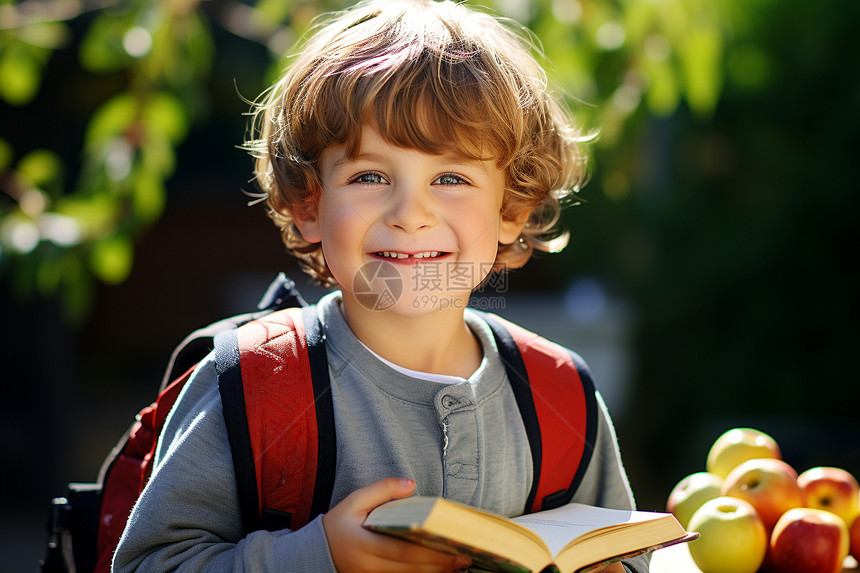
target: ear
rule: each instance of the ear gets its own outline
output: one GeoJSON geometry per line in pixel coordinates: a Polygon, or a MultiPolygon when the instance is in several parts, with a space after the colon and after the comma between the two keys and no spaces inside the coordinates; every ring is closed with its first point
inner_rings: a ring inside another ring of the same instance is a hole
{"type": "Polygon", "coordinates": [[[321,230],[321,226],[318,213],[318,205],[316,203],[303,207],[294,209],[292,215],[295,224],[304,239],[310,243],[318,243],[322,241],[321,230]]]}
{"type": "Polygon", "coordinates": [[[512,244],[517,240],[526,224],[531,213],[531,209],[523,209],[511,219],[506,218],[502,214],[499,232],[499,243],[504,244],[512,244]]]}

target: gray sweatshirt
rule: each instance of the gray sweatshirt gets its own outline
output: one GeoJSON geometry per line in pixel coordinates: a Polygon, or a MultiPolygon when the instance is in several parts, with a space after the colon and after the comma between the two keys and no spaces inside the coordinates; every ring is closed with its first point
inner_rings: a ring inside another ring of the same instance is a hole
{"type": "MultiPolygon", "coordinates": [[[[317,305],[326,338],[336,428],[337,464],[331,508],[353,491],[387,477],[407,477],[416,481],[416,494],[440,496],[508,516],[522,515],[532,480],[532,461],[525,430],[490,329],[479,314],[466,310],[465,320],[482,345],[484,357],[478,369],[468,380],[451,384],[410,376],[377,357],[355,337],[340,312],[340,292],[326,295],[317,305]]],[[[114,571],[174,571],[335,572],[320,516],[299,530],[244,532],[241,523],[238,494],[212,354],[197,367],[166,421],[157,449],[154,473],[133,509],[113,561],[114,571]]],[[[585,476],[572,501],[622,509],[633,509],[634,502],[619,455],[614,430],[604,404],[598,395],[600,418],[594,452],[585,476]]],[[[627,561],[624,565],[642,573],[648,570],[648,557],[627,561]]]]}

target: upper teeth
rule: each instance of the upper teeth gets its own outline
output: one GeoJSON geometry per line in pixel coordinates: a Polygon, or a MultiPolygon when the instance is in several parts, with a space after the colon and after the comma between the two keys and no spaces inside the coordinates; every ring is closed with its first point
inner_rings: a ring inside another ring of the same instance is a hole
{"type": "Polygon", "coordinates": [[[437,257],[440,253],[437,251],[431,251],[425,252],[415,253],[411,255],[406,253],[387,251],[377,253],[382,257],[391,258],[404,259],[410,257],[418,258],[422,258],[437,257]]]}

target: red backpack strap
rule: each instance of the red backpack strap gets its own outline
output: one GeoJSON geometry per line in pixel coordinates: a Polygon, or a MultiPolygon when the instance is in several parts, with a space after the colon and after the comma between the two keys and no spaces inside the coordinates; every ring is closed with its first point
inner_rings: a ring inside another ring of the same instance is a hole
{"type": "Polygon", "coordinates": [[[299,528],[328,509],[334,482],[335,446],[334,420],[323,331],[314,307],[283,309],[215,338],[216,366],[233,460],[245,530],[299,528]]]}
{"type": "Polygon", "coordinates": [[[570,502],[587,469],[595,444],[598,420],[596,392],[589,371],[583,360],[575,353],[495,315],[484,315],[492,330],[526,429],[532,453],[534,472],[533,484],[526,505],[527,512],[535,512],[560,506],[570,502]]]}

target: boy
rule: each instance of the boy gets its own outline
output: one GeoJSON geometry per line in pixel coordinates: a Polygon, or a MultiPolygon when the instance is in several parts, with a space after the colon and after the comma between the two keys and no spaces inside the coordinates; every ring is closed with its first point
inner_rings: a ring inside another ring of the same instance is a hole
{"type": "MultiPolygon", "coordinates": [[[[326,296],[315,306],[325,333],[337,438],[337,468],[330,510],[297,530],[243,532],[240,521],[237,489],[212,357],[200,363],[167,421],[157,452],[157,468],[132,513],[114,560],[114,570],[382,571],[450,571],[469,566],[469,560],[366,531],[360,526],[369,511],[384,502],[413,494],[438,495],[510,516],[524,513],[533,471],[526,432],[489,327],[480,314],[465,309],[473,289],[493,270],[524,265],[534,249],[549,250],[563,192],[582,180],[584,167],[579,138],[562,111],[546,92],[543,72],[519,37],[490,17],[450,2],[377,0],[336,15],[313,36],[282,79],[268,93],[257,115],[259,138],[248,145],[257,158],[257,177],[286,245],[314,278],[341,289],[326,296]]],[[[626,509],[634,507],[609,418],[599,397],[599,423],[592,455],[573,501],[626,509]]],[[[624,570],[647,571],[648,558],[626,561],[624,570]]]]}

